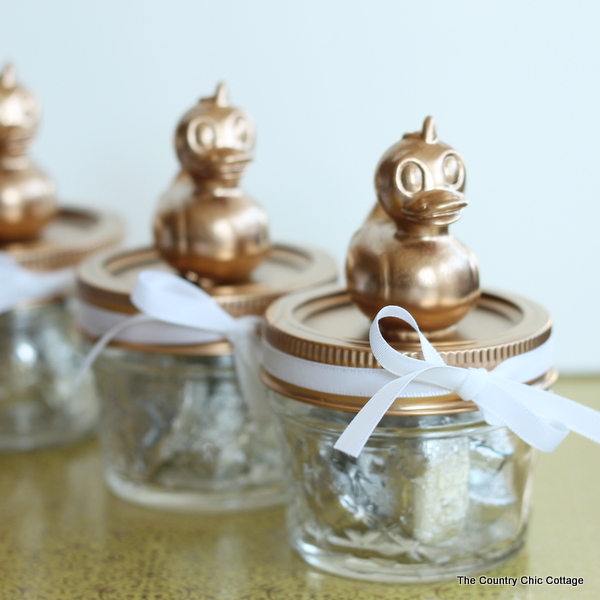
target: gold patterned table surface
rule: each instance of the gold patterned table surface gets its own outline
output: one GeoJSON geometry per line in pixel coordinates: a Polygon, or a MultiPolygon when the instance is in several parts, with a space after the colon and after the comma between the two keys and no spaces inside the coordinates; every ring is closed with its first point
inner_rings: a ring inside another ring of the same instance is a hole
{"type": "MultiPolygon", "coordinates": [[[[282,509],[229,516],[196,516],[160,513],[131,505],[112,496],[103,485],[101,461],[95,441],[76,447],[0,457],[0,600],[447,600],[496,599],[509,600],[600,599],[600,446],[572,433],[553,454],[540,456],[537,466],[533,517],[525,550],[503,567],[486,574],[490,576],[584,577],[583,586],[555,585],[460,585],[454,580],[437,584],[404,586],[353,581],[324,574],[305,565],[287,546],[282,509]]],[[[557,385],[555,391],[600,410],[600,377],[588,378],[563,378],[557,385]]]]}

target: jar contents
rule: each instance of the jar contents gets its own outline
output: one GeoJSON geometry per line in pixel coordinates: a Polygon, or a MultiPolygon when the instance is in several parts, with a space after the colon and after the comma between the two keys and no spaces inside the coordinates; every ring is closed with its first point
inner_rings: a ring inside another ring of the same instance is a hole
{"type": "Polygon", "coordinates": [[[24,450],[74,441],[90,434],[96,422],[97,409],[91,381],[89,377],[84,381],[76,397],[72,393],[72,383],[81,361],[80,343],[74,330],[71,314],[64,301],[16,309],[0,315],[0,451],[24,450]]]}
{"type": "Polygon", "coordinates": [[[274,406],[281,419],[281,427],[291,471],[290,476],[291,503],[288,512],[292,540],[299,554],[312,565],[336,574],[375,581],[421,582],[492,567],[517,551],[522,546],[529,506],[533,450],[508,430],[485,425],[479,413],[411,417],[386,416],[356,460],[333,449],[333,444],[354,415],[304,404],[274,393],[274,406]]]}
{"type": "Polygon", "coordinates": [[[253,416],[238,389],[232,355],[194,356],[137,352],[111,347],[106,349],[94,367],[100,394],[103,399],[103,419],[102,436],[108,484],[118,495],[135,502],[172,509],[214,511],[267,506],[283,502],[280,450],[272,417],[268,414],[262,421],[253,416]]]}

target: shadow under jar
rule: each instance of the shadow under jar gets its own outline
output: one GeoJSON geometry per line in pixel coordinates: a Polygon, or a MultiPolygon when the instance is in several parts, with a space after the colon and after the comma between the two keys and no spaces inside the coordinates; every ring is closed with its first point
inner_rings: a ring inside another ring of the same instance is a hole
{"type": "MultiPolygon", "coordinates": [[[[126,500],[159,509],[206,512],[216,512],[257,509],[282,503],[285,498],[282,476],[281,446],[276,433],[275,416],[268,410],[255,412],[239,389],[232,346],[215,334],[204,343],[169,342],[169,336],[181,335],[182,328],[155,323],[153,334],[134,325],[103,350],[93,366],[101,403],[101,435],[104,457],[106,482],[112,491],[126,500]],[[141,341],[144,337],[163,340],[163,345],[141,341]]],[[[141,270],[169,270],[155,249],[143,249],[100,257],[87,263],[79,274],[79,327],[89,339],[96,338],[116,323],[130,316],[134,310],[128,297],[141,270]]],[[[250,280],[238,285],[217,286],[211,291],[219,304],[235,316],[263,313],[268,304],[287,289],[307,287],[330,281],[335,277],[335,264],[326,254],[317,251],[287,246],[275,246],[270,258],[254,270],[250,280]]],[[[263,386],[262,404],[268,409],[267,388],[263,386]]]]}
{"type": "MultiPolygon", "coordinates": [[[[307,563],[331,573],[365,580],[406,583],[434,581],[491,569],[508,559],[523,545],[531,507],[532,468],[536,451],[506,428],[487,425],[476,406],[453,395],[397,399],[373,432],[357,459],[334,449],[333,445],[369,397],[335,395],[335,381],[331,380],[327,393],[313,390],[305,370],[344,366],[367,377],[378,365],[368,345],[369,320],[355,308],[346,292],[332,289],[279,300],[268,309],[264,379],[272,389],[270,403],[279,417],[291,493],[287,514],[291,544],[307,563]],[[294,372],[304,372],[304,383],[296,379],[294,372]]],[[[523,298],[484,292],[476,309],[465,318],[447,338],[433,342],[447,364],[492,368],[507,358],[543,346],[550,334],[550,318],[543,308],[523,298]]],[[[528,383],[547,389],[555,373],[549,369],[528,383]]],[[[417,344],[409,339],[393,345],[406,354],[418,357],[417,344]]]]}

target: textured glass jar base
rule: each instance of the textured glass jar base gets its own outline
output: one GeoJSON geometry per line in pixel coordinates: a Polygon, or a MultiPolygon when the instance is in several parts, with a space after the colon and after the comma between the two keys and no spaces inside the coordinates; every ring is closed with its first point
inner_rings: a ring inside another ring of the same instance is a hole
{"type": "Polygon", "coordinates": [[[233,492],[206,492],[172,489],[146,485],[123,479],[115,472],[109,469],[105,473],[106,482],[111,491],[124,500],[147,507],[164,510],[191,513],[220,513],[255,510],[281,505],[285,503],[286,495],[281,485],[261,486],[257,488],[233,492]]]}
{"type": "Polygon", "coordinates": [[[269,411],[264,387],[264,413],[250,408],[240,392],[232,355],[188,355],[149,353],[108,347],[94,365],[102,406],[102,422],[101,435],[104,452],[106,480],[112,491],[123,499],[152,508],[193,512],[219,512],[249,510],[280,504],[284,501],[282,490],[282,458],[274,417],[269,411]]]}
{"type": "Polygon", "coordinates": [[[295,549],[304,561],[312,566],[326,572],[345,577],[375,582],[407,584],[433,582],[448,580],[458,575],[474,574],[490,570],[500,566],[506,562],[522,548],[524,542],[523,538],[516,540],[509,546],[498,552],[487,555],[478,556],[472,559],[446,565],[420,564],[404,564],[382,558],[375,559],[364,559],[351,554],[339,553],[325,550],[296,537],[293,542],[295,549]]]}
{"type": "Polygon", "coordinates": [[[77,394],[73,394],[73,383],[81,362],[80,341],[74,331],[71,312],[65,302],[57,301],[30,307],[15,309],[0,316],[0,452],[25,451],[80,441],[93,433],[97,422],[98,412],[91,378],[86,379],[77,394]]]}
{"type": "Polygon", "coordinates": [[[488,570],[508,559],[522,546],[530,510],[533,449],[505,428],[488,426],[476,412],[451,415],[385,416],[372,434],[358,458],[352,458],[334,449],[334,443],[352,418],[352,414],[313,406],[273,394],[273,406],[281,419],[281,431],[285,444],[291,500],[286,511],[291,543],[303,558],[313,566],[338,575],[373,581],[404,583],[443,580],[462,574],[488,570]]]}

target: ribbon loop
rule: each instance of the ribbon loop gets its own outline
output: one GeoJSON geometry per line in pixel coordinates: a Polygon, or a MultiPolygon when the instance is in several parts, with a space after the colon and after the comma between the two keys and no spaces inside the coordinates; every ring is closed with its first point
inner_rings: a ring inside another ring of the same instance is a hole
{"type": "Polygon", "coordinates": [[[397,377],[380,388],[363,407],[335,443],[334,448],[357,457],[380,421],[395,401],[408,388],[416,383],[431,386],[442,395],[453,391],[464,400],[474,402],[488,424],[496,426],[505,426],[530,445],[545,452],[553,451],[571,430],[600,443],[600,413],[562,397],[507,378],[520,370],[536,376],[543,374],[536,372],[540,364],[546,363],[549,344],[529,352],[521,362],[519,356],[509,359],[491,371],[481,368],[465,368],[446,365],[440,355],[420,331],[414,318],[405,309],[395,306],[387,306],[380,310],[371,326],[369,334],[372,352],[384,369],[397,377]],[[409,357],[394,349],[381,334],[379,323],[382,318],[401,319],[419,334],[424,360],[409,357]]]}

